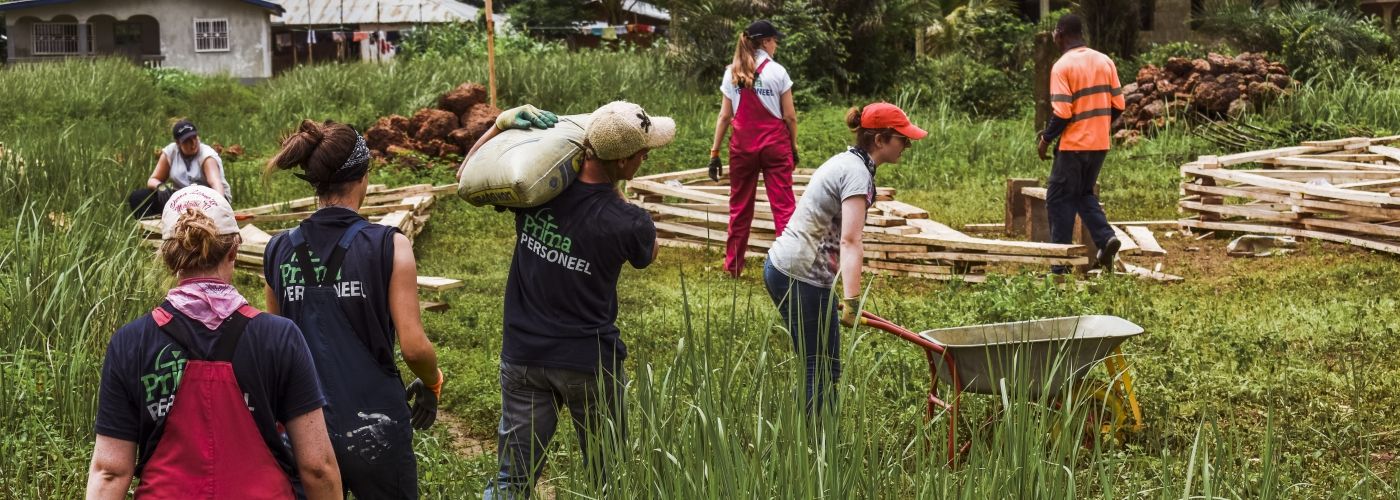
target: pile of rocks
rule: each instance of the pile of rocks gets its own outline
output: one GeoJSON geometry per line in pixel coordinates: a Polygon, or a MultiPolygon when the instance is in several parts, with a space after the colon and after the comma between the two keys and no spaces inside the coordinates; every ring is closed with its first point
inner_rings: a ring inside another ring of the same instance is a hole
{"type": "Polygon", "coordinates": [[[436,108],[419,109],[412,117],[393,115],[380,118],[365,134],[366,143],[373,156],[382,157],[398,156],[413,150],[431,157],[445,157],[453,155],[463,155],[493,124],[500,110],[487,102],[487,89],[479,84],[467,82],[440,96],[436,108]]]}
{"type": "Polygon", "coordinates": [[[1151,64],[1141,68],[1135,81],[1123,86],[1126,108],[1116,127],[1118,138],[1130,138],[1164,125],[1170,116],[1178,116],[1184,111],[1195,110],[1211,118],[1237,117],[1256,106],[1266,103],[1282,95],[1295,84],[1282,64],[1269,62],[1260,54],[1245,52],[1233,58],[1212,52],[1204,59],[1169,58],[1162,68],[1151,64]]]}

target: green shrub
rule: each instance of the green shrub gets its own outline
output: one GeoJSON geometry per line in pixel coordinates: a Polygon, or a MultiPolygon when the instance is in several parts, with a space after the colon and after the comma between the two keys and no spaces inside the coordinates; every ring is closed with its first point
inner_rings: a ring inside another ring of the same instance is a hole
{"type": "MultiPolygon", "coordinates": [[[[399,47],[399,56],[405,60],[428,59],[468,58],[486,60],[487,44],[484,27],[468,23],[454,23],[437,25],[424,25],[405,32],[399,47]]],[[[497,56],[509,54],[563,51],[565,48],[562,42],[539,40],[517,33],[497,35],[494,41],[497,56]]]]}
{"type": "Polygon", "coordinates": [[[952,108],[972,115],[984,117],[1010,117],[1021,111],[1030,100],[1030,87],[1026,80],[1015,77],[1000,69],[978,61],[964,54],[949,54],[942,57],[923,59],[904,72],[902,79],[916,95],[915,101],[927,103],[947,102],[952,108]]]}
{"type": "Polygon", "coordinates": [[[1217,14],[1204,19],[1201,29],[1206,33],[1226,38],[1241,50],[1270,53],[1290,68],[1297,79],[1306,80],[1334,68],[1347,68],[1355,65],[1356,61],[1373,56],[1393,56],[1396,52],[1394,40],[1374,17],[1364,17],[1354,12],[1318,7],[1304,2],[1277,9],[1255,9],[1242,5],[1228,5],[1217,14]]]}

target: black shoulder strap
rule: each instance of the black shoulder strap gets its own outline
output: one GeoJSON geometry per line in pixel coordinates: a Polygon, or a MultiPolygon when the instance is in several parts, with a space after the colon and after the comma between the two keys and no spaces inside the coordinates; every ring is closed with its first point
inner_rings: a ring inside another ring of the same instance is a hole
{"type": "Polygon", "coordinates": [[[343,233],[329,258],[326,267],[326,281],[332,281],[339,275],[345,256],[354,237],[370,224],[365,220],[361,219],[356,221],[343,233]]]}
{"type": "Polygon", "coordinates": [[[196,349],[197,344],[193,340],[194,333],[190,319],[186,317],[166,301],[160,307],[171,319],[163,324],[157,323],[160,329],[169,336],[188,353],[190,358],[199,360],[231,362],[234,354],[250,320],[241,309],[223,321],[217,331],[219,335],[212,352],[206,353],[196,349]]]}
{"type": "Polygon", "coordinates": [[[351,224],[342,234],[327,261],[326,260],[324,279],[315,273],[315,267],[311,262],[309,244],[298,227],[289,232],[288,236],[293,247],[296,258],[304,276],[306,285],[311,286],[321,286],[326,283],[334,281],[339,273],[350,244],[354,237],[370,224],[367,220],[360,219],[351,224]]]}

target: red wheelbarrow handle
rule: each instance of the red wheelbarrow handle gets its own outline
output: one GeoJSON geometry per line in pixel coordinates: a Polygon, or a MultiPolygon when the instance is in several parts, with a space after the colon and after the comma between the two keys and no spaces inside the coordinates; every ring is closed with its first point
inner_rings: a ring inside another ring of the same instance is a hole
{"type": "Polygon", "coordinates": [[[949,423],[947,441],[947,449],[949,464],[956,465],[956,459],[959,452],[956,441],[958,407],[961,391],[960,383],[955,363],[950,354],[944,346],[868,311],[861,311],[861,322],[873,328],[887,332],[922,348],[925,352],[930,372],[930,387],[927,403],[925,421],[931,420],[938,406],[949,411],[949,423]],[[936,353],[948,368],[951,376],[953,397],[949,403],[937,397],[937,387],[939,380],[937,374],[937,365],[934,357],[936,353]]]}

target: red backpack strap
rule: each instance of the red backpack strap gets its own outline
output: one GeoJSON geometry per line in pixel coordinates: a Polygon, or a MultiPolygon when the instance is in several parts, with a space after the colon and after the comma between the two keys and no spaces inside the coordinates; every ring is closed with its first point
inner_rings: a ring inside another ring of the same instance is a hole
{"type": "Polygon", "coordinates": [[[254,307],[248,304],[245,304],[238,309],[237,312],[238,313],[249,319],[251,319],[258,315],[261,311],[254,307]]]}
{"type": "Polygon", "coordinates": [[[756,67],[754,74],[754,78],[757,79],[766,65],[773,60],[771,58],[765,60],[756,67]]]}
{"type": "Polygon", "coordinates": [[[173,319],[173,315],[161,306],[158,306],[152,310],[152,316],[158,327],[163,327],[173,319]]]}

